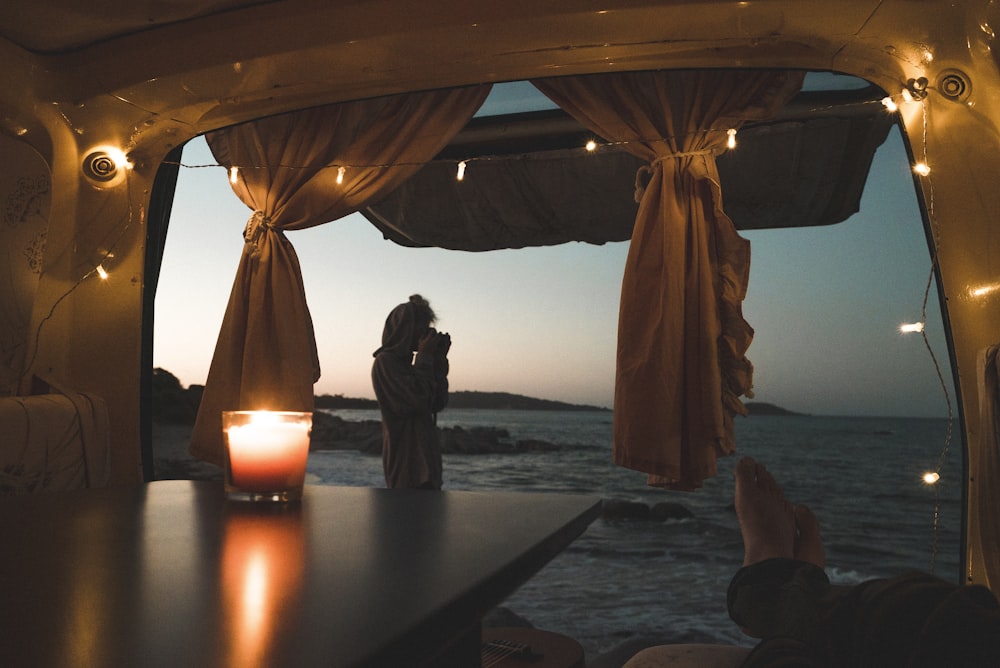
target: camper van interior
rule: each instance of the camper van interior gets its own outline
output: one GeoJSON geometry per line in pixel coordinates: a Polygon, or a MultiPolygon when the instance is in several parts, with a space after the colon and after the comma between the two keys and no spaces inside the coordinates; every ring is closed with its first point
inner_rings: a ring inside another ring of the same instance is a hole
{"type": "MultiPolygon", "coordinates": [[[[152,398],[158,284],[174,231],[171,216],[191,151],[200,146],[244,208],[242,253],[223,314],[189,446],[193,458],[224,466],[223,410],[313,410],[320,358],[293,235],[354,215],[398,248],[472,254],[579,243],[627,247],[617,312],[613,421],[604,456],[656,489],[697,490],[717,476],[720,460],[742,450],[735,426],[753,395],[752,325],[742,317],[751,264],[747,236],[761,230],[838,226],[858,211],[880,149],[902,147],[919,220],[910,233],[926,251],[923,315],[909,327],[920,337],[928,321],[940,322],[942,348],[926,345],[947,405],[945,447],[957,461],[948,481],[960,500],[955,580],[995,587],[1000,577],[1000,438],[997,425],[1000,329],[1000,188],[1000,72],[994,32],[1000,21],[996,3],[888,0],[726,0],[590,2],[211,0],[82,3],[50,0],[0,7],[0,198],[0,490],[0,527],[25,547],[0,559],[16,591],[0,608],[8,634],[0,650],[27,665],[132,665],[143,652],[162,653],[151,663],[282,664],[247,653],[236,599],[248,587],[225,579],[242,556],[269,542],[289,546],[269,557],[297,593],[292,604],[269,608],[270,648],[305,665],[441,665],[479,655],[479,620],[567,547],[602,511],[591,495],[389,496],[329,485],[310,485],[301,508],[284,517],[225,504],[220,483],[156,480],[152,398]],[[405,545],[417,527],[432,535],[434,549],[414,567],[378,555],[387,546],[405,545]],[[383,592],[385,582],[407,590],[407,605],[383,592]],[[496,521],[495,536],[475,529],[496,521]],[[205,648],[221,638],[228,649],[205,648]]],[[[943,455],[926,484],[945,474],[943,455]]]]}

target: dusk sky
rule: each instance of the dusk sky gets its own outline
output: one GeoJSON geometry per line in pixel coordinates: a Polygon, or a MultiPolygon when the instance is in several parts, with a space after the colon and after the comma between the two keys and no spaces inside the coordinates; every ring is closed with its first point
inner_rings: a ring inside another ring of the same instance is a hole
{"type": "MultiPolygon", "coordinates": [[[[476,253],[400,247],[387,240],[359,214],[313,228],[286,233],[299,255],[323,369],[315,393],[373,398],[369,370],[387,312],[416,291],[428,298],[440,317],[438,328],[452,334],[450,389],[512,392],[547,399],[608,407],[612,406],[619,292],[628,244],[566,244],[554,247],[476,253]]],[[[744,232],[753,245],[750,284],[743,314],[757,333],[747,355],[755,366],[755,398],[799,412],[828,415],[945,416],[948,407],[920,334],[900,334],[900,324],[919,320],[930,260],[905,151],[895,129],[877,154],[858,215],[836,226],[744,232]]],[[[169,370],[185,385],[204,383],[242,248],[242,229],[251,212],[231,191],[223,167],[181,168],[156,301],[154,365],[169,370]]],[[[936,293],[932,290],[928,313],[928,335],[954,397],[936,293]]],[[[189,167],[216,163],[200,137],[186,147],[182,162],[189,167]]]]}

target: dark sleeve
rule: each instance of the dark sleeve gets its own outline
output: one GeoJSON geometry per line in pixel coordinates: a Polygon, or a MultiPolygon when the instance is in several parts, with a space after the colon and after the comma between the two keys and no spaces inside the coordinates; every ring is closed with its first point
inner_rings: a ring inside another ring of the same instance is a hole
{"type": "Polygon", "coordinates": [[[432,405],[432,412],[436,413],[442,410],[448,404],[448,397],[449,387],[448,383],[449,361],[446,355],[436,355],[434,363],[434,383],[432,405]]]}
{"type": "Polygon", "coordinates": [[[381,354],[375,358],[372,371],[373,386],[381,408],[396,415],[412,415],[434,412],[433,406],[436,399],[434,361],[430,356],[417,355],[417,364],[411,365],[405,361],[386,354],[381,354]]]}

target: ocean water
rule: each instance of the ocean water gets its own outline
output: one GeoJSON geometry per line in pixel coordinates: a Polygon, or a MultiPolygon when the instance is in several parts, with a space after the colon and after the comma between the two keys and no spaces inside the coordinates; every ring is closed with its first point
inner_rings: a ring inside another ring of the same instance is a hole
{"type": "MultiPolygon", "coordinates": [[[[564,446],[559,451],[509,455],[445,455],[445,489],[519,491],[584,494],[655,504],[662,501],[684,504],[694,515],[691,519],[663,521],[597,519],[586,532],[502,604],[536,626],[576,638],[590,660],[629,639],[654,638],[675,642],[718,642],[753,645],[726,616],[725,588],[742,561],[742,543],[732,503],[732,467],[740,456],[749,455],[768,466],[793,502],[809,504],[820,520],[827,556],[827,571],[833,582],[851,583],[910,570],[930,570],[949,580],[959,579],[961,496],[961,449],[956,437],[950,445],[939,485],[930,488],[921,481],[923,471],[937,468],[949,427],[945,419],[917,419],[796,416],[752,416],[736,420],[738,455],[719,460],[719,473],[696,492],[669,492],[647,487],[644,475],[611,463],[612,413],[448,409],[438,415],[439,426],[486,426],[506,428],[514,439],[538,438],[564,446]]],[[[309,483],[384,487],[380,458],[349,451],[311,452],[309,483]]],[[[331,412],[347,420],[379,420],[378,410],[340,410],[331,412]]]]}

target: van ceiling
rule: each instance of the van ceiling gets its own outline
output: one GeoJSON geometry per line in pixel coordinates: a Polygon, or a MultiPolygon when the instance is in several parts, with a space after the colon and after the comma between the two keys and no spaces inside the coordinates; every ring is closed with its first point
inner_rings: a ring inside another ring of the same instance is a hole
{"type": "Polygon", "coordinates": [[[0,36],[29,51],[41,54],[51,54],[69,51],[110,39],[185,20],[207,16],[231,10],[272,3],[277,0],[45,0],[41,1],[12,1],[0,3],[0,36]]]}

